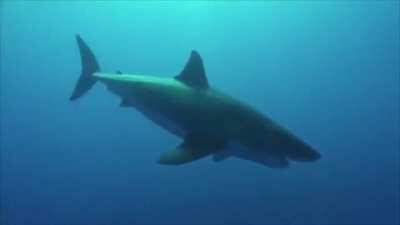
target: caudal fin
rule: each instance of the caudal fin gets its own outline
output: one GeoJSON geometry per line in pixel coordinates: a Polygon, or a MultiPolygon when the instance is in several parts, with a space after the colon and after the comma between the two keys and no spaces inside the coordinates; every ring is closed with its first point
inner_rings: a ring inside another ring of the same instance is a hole
{"type": "Polygon", "coordinates": [[[96,82],[97,80],[93,75],[93,73],[97,72],[101,69],[100,68],[96,59],[96,58],[93,53],[87,45],[82,39],[79,35],[76,35],[77,42],[80,52],[82,69],[81,72],[79,79],[76,84],[75,88],[70,98],[71,102],[77,99],[87,92],[96,82]]]}

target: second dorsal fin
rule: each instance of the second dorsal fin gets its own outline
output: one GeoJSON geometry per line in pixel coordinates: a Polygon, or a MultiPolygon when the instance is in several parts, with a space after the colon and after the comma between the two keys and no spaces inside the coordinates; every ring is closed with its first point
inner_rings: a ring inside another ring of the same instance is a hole
{"type": "Polygon", "coordinates": [[[208,81],[205,72],[202,60],[198,52],[197,52],[193,50],[191,53],[190,57],[183,70],[179,75],[174,78],[194,88],[203,89],[207,89],[209,85],[208,86],[208,81]]]}

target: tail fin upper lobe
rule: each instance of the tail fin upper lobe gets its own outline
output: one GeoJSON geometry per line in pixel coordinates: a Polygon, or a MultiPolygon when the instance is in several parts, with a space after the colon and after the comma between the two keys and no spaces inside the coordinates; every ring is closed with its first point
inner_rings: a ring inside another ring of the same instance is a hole
{"type": "Polygon", "coordinates": [[[78,81],[77,82],[74,90],[70,98],[71,102],[77,99],[87,92],[96,82],[97,80],[93,75],[93,73],[97,72],[101,69],[100,68],[96,59],[96,58],[93,53],[87,45],[78,34],[76,37],[80,52],[82,68],[81,74],[78,81]]]}

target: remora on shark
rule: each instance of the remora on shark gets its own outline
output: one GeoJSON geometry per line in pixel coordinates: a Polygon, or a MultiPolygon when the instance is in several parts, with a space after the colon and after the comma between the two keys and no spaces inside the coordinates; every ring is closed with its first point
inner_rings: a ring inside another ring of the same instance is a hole
{"type": "Polygon", "coordinates": [[[158,162],[162,164],[178,165],[194,161],[212,154],[214,162],[219,162],[231,157],[235,157],[255,162],[273,168],[284,168],[289,166],[289,160],[311,162],[320,158],[320,154],[307,144],[260,112],[250,106],[216,90],[210,86],[206,76],[201,57],[196,51],[192,51],[189,59],[181,73],[173,78],[162,78],[145,75],[125,74],[118,72],[114,74],[101,72],[99,65],[93,53],[84,41],[77,35],[77,41],[80,52],[82,67],[81,75],[69,100],[74,101],[84,94],[98,81],[104,83],[111,92],[121,97],[120,107],[134,107],[155,123],[183,139],[181,144],[161,156],[158,162]]]}

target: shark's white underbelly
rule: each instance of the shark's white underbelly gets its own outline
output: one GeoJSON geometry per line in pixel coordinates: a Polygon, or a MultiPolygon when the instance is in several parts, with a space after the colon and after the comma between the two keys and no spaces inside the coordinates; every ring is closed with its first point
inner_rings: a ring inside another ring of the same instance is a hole
{"type": "Polygon", "coordinates": [[[218,153],[215,157],[216,159],[221,158],[227,158],[231,156],[239,158],[246,160],[254,161],[273,168],[283,168],[288,167],[288,161],[282,156],[275,155],[270,153],[265,149],[251,149],[244,145],[240,143],[241,142],[236,140],[232,140],[228,142],[228,149],[218,153]],[[218,154],[222,154],[219,157],[218,154]]]}

